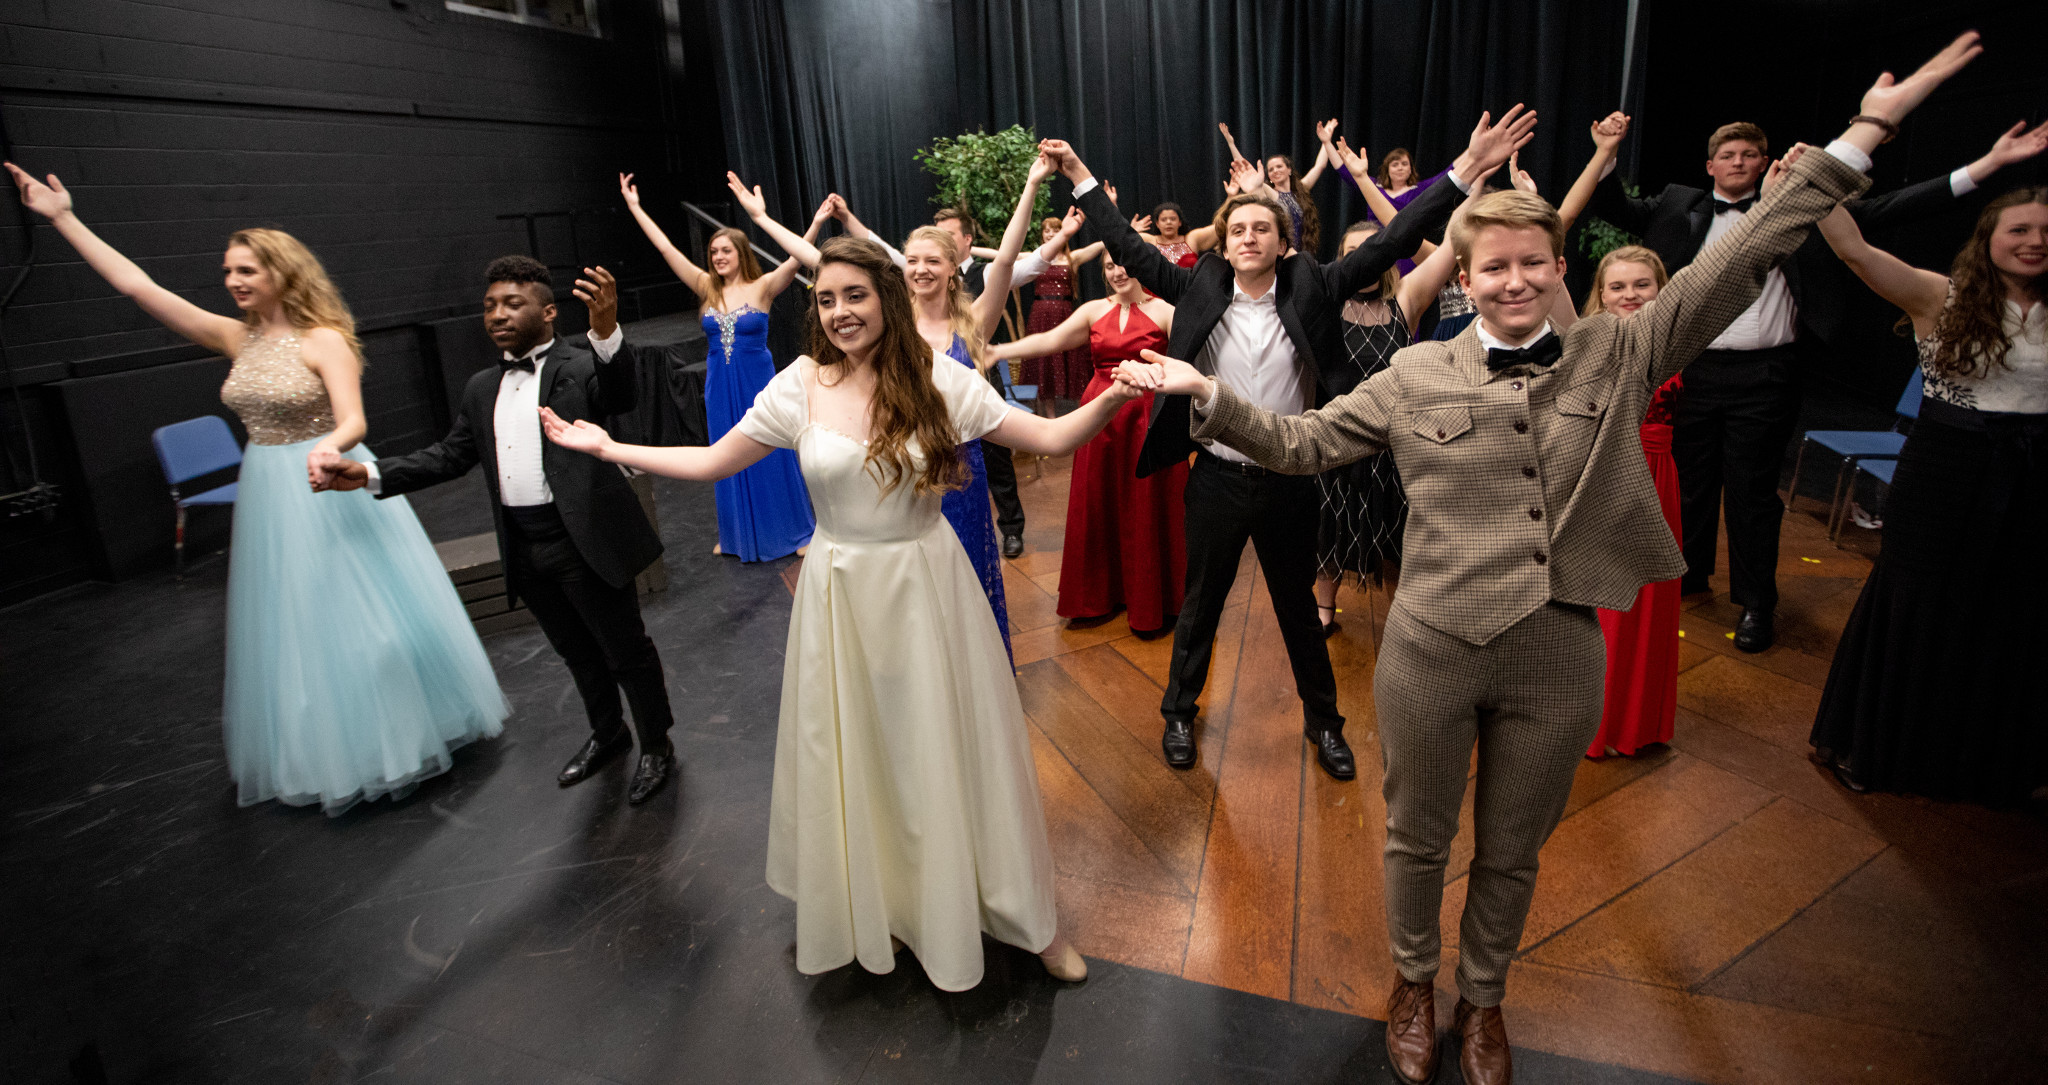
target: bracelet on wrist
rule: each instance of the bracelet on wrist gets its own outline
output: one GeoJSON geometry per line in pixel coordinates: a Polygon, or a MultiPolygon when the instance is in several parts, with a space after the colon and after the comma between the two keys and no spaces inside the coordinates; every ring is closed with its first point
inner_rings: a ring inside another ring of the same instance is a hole
{"type": "Polygon", "coordinates": [[[1859,114],[1851,117],[1849,124],[1866,123],[1879,127],[1885,131],[1885,137],[1879,144],[1888,143],[1897,137],[1900,130],[1897,124],[1888,119],[1873,115],[1859,114]]]}

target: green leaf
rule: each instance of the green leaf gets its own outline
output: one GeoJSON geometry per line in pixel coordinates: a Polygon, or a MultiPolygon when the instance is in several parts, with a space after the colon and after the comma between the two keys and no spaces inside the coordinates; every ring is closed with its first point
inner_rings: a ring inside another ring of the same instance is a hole
{"type": "MultiPolygon", "coordinates": [[[[1036,133],[1018,124],[992,134],[981,131],[934,139],[930,146],[914,153],[918,164],[938,179],[934,204],[964,210],[975,222],[981,242],[993,243],[1009,220],[1038,152],[1036,133]]],[[[1052,214],[1052,195],[1042,185],[1033,206],[1036,217],[1052,214]]]]}

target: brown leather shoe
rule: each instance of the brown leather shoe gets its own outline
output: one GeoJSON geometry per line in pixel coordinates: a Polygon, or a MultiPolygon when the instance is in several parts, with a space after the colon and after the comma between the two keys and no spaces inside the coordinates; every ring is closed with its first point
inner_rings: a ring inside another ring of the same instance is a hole
{"type": "Polygon", "coordinates": [[[1413,983],[1399,977],[1389,996],[1386,1011],[1386,1051],[1395,1077],[1408,1085],[1422,1085],[1434,1079],[1439,1065],[1438,1041],[1434,1018],[1434,983],[1413,983]]]}
{"type": "Polygon", "coordinates": [[[1467,1085],[1510,1085],[1512,1078],[1511,1054],[1501,1011],[1498,1006],[1482,1008],[1473,1005],[1460,997],[1455,1010],[1454,1027],[1460,1037],[1460,1067],[1467,1085]]]}

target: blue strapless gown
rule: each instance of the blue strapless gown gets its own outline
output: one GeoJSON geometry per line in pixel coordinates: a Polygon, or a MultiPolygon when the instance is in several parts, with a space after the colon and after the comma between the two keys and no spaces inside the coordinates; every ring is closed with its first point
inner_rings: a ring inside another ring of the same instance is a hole
{"type": "MultiPolygon", "coordinates": [[[[241,806],[274,799],[290,805],[319,804],[332,816],[363,800],[403,796],[420,782],[450,768],[452,751],[467,742],[499,735],[508,709],[485,651],[436,552],[404,497],[377,500],[364,490],[316,494],[307,485],[306,458],[317,438],[284,445],[247,445],[241,466],[229,561],[223,718],[226,752],[241,806]]],[[[346,455],[367,462],[370,451],[360,444],[346,455]]]]}
{"type": "MultiPolygon", "coordinates": [[[[748,563],[785,557],[809,542],[816,524],[796,453],[778,448],[754,465],[714,484],[721,551],[748,563]]],[[[769,315],[749,306],[728,314],[707,310],[701,319],[708,341],[705,399],[709,438],[714,444],[741,419],[776,373],[767,343],[769,315]]]]}
{"type": "MultiPolygon", "coordinates": [[[[1014,667],[1014,651],[1011,646],[1000,547],[993,520],[992,506],[981,442],[975,440],[963,443],[958,449],[970,470],[971,477],[966,486],[943,495],[942,511],[962,543],[988,598],[1004,643],[1014,667]]],[[[948,355],[972,369],[972,360],[962,339],[956,335],[947,351],[948,355]]]]}

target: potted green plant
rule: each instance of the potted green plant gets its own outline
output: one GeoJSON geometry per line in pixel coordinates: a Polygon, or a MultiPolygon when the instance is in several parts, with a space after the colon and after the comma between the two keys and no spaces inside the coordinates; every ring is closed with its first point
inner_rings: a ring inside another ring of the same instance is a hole
{"type": "MultiPolygon", "coordinates": [[[[1038,150],[1038,138],[1033,131],[1017,124],[992,134],[982,131],[935,139],[930,146],[915,152],[915,160],[938,180],[935,204],[964,211],[974,224],[977,243],[992,244],[1000,238],[985,231],[1008,223],[1038,150]]],[[[1013,289],[1003,317],[1012,339],[1016,337],[1021,323],[1021,296],[1013,289]]],[[[1041,186],[1033,214],[1038,219],[1053,213],[1049,186],[1041,186]]],[[[1026,247],[1035,247],[1037,233],[1033,231],[1026,237],[1026,247]]]]}

